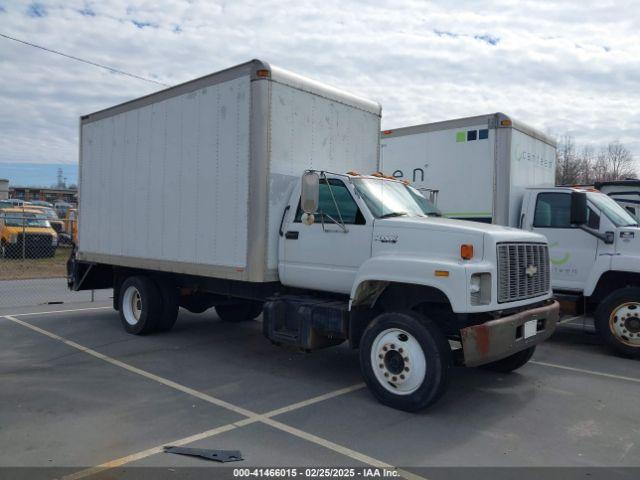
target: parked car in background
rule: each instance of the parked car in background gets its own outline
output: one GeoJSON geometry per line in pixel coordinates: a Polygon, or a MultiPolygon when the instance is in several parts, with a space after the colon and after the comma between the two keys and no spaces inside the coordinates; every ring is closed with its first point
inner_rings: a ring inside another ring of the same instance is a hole
{"type": "Polygon", "coordinates": [[[53,257],[58,244],[58,236],[46,217],[43,213],[37,210],[18,208],[5,208],[0,211],[0,253],[2,257],[11,259],[53,257]]]}
{"type": "Polygon", "coordinates": [[[67,214],[67,212],[69,208],[73,208],[73,205],[70,204],[66,202],[56,202],[54,205],[54,210],[55,208],[56,212],[60,218],[65,218],[67,214]]]}
{"type": "Polygon", "coordinates": [[[5,199],[0,201],[0,209],[7,208],[16,207],[20,207],[31,204],[21,199],[5,199]]]}
{"type": "MultiPolygon", "coordinates": [[[[42,212],[49,221],[49,222],[58,235],[64,233],[65,226],[65,222],[60,219],[57,214],[55,210],[51,207],[42,206],[39,204],[34,203],[28,206],[30,210],[36,210],[42,212]]],[[[46,203],[45,201],[40,203],[46,203]]]]}
{"type": "Polygon", "coordinates": [[[29,202],[31,203],[29,204],[40,207],[54,208],[54,206],[52,203],[40,200],[33,200],[29,202]]]}

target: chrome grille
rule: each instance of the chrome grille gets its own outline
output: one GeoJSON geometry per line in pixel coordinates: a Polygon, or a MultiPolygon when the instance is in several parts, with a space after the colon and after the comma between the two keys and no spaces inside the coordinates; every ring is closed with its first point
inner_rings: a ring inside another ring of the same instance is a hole
{"type": "Polygon", "coordinates": [[[546,244],[526,243],[501,243],[497,245],[498,269],[498,302],[503,303],[521,300],[547,294],[550,289],[550,273],[548,248],[546,244]],[[535,274],[530,273],[535,269],[535,274]]]}

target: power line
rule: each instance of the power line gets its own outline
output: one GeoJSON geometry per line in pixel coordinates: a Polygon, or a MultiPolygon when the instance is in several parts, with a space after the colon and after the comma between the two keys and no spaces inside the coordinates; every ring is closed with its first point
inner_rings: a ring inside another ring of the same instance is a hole
{"type": "Polygon", "coordinates": [[[15,38],[0,32],[0,36],[16,42],[52,53],[74,60],[87,64],[108,70],[109,71],[159,85],[169,87],[170,85],[154,80],[137,75],[111,67],[87,60],[39,45],[15,38]]]}

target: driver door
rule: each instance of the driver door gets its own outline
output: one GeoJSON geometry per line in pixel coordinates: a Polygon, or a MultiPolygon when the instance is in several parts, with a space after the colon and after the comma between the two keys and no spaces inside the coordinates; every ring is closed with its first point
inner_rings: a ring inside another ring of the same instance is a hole
{"type": "MultiPolygon", "coordinates": [[[[598,239],[586,232],[570,224],[571,193],[567,192],[542,192],[537,195],[533,220],[532,231],[546,236],[549,243],[552,283],[554,289],[582,290],[596,258],[598,245],[598,239]]],[[[589,207],[588,218],[588,226],[596,231],[599,227],[600,217],[589,207]]]]}
{"type": "Polygon", "coordinates": [[[323,180],[319,184],[319,202],[314,224],[310,225],[303,224],[301,220],[302,211],[298,202],[296,214],[287,225],[281,238],[283,259],[280,270],[280,279],[283,284],[296,287],[343,293],[350,293],[357,272],[361,264],[371,256],[371,249],[373,222],[366,220],[360,207],[343,181],[338,179],[323,180]]]}

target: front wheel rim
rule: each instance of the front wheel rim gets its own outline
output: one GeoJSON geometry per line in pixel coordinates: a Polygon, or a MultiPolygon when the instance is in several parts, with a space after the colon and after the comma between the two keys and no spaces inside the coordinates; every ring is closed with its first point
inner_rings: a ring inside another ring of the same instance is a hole
{"type": "Polygon", "coordinates": [[[370,353],[372,369],[377,380],[387,391],[397,395],[409,395],[421,387],[426,375],[426,358],[420,344],[416,338],[405,330],[394,328],[384,330],[378,334],[373,342],[370,353]]]}
{"type": "Polygon", "coordinates": [[[628,302],[620,305],[613,310],[610,316],[609,322],[609,326],[612,333],[617,340],[625,345],[636,348],[640,348],[640,303],[636,302],[628,302]]]}
{"type": "Polygon", "coordinates": [[[122,306],[125,319],[129,325],[134,326],[139,322],[142,312],[142,302],[140,293],[137,288],[133,286],[129,286],[124,292],[122,306]]]}

